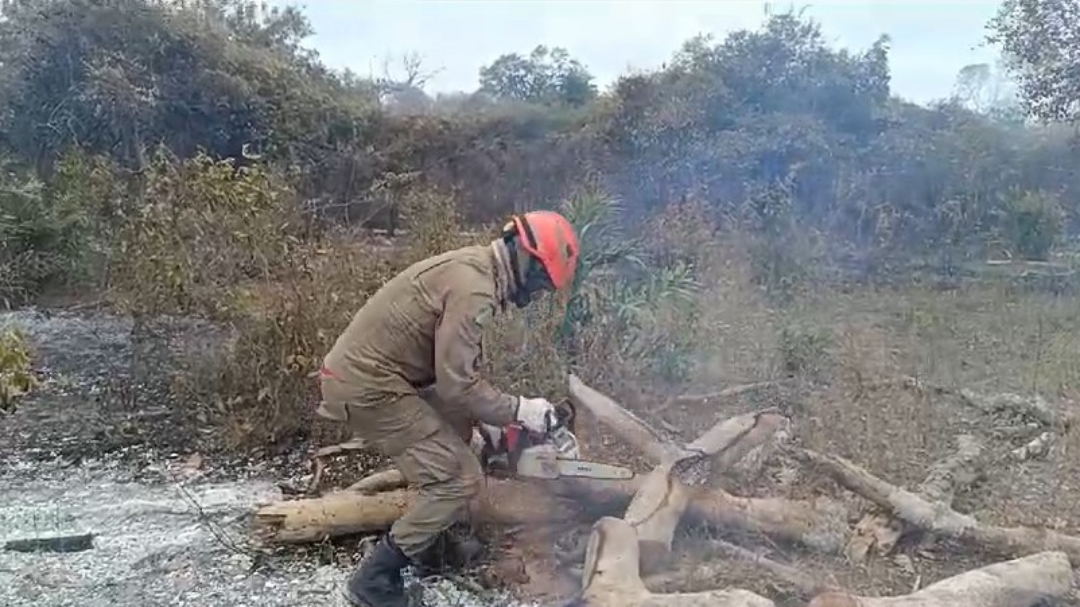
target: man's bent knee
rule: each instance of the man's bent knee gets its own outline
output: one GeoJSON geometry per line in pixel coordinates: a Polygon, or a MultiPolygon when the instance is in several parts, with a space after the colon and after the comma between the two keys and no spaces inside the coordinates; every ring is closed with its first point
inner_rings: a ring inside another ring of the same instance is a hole
{"type": "Polygon", "coordinates": [[[479,487],[478,483],[469,483],[460,478],[453,478],[439,482],[431,483],[421,487],[419,496],[413,507],[397,520],[391,528],[392,537],[406,555],[413,558],[422,553],[445,530],[466,517],[473,486],[479,487]]]}

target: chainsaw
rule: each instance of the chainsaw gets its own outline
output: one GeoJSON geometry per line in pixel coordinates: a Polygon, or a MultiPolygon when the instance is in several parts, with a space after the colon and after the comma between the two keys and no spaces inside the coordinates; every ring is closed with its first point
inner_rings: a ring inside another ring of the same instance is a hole
{"type": "Polygon", "coordinates": [[[576,414],[573,405],[566,401],[555,406],[555,415],[546,434],[531,432],[518,423],[512,423],[499,429],[498,438],[494,440],[484,432],[485,447],[481,454],[481,460],[486,470],[494,476],[509,476],[552,480],[562,477],[582,477],[598,479],[630,479],[635,475],[631,469],[609,464],[581,460],[578,440],[573,431],[573,424],[576,414]]]}

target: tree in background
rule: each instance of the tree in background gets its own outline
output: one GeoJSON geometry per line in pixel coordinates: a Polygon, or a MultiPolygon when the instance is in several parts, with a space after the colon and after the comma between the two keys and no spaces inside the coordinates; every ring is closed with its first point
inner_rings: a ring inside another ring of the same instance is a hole
{"type": "Polygon", "coordinates": [[[242,158],[247,147],[295,162],[307,156],[312,148],[355,137],[355,126],[366,100],[348,94],[349,90],[299,44],[312,30],[297,8],[269,9],[251,0],[201,0],[197,2],[130,0],[9,0],[3,4],[4,20],[0,25],[0,80],[4,110],[1,127],[8,147],[20,157],[32,160],[40,175],[47,175],[67,147],[76,146],[92,153],[106,153],[130,169],[141,170],[147,166],[146,150],[162,142],[180,156],[189,156],[201,148],[219,156],[242,158]]]}
{"type": "Polygon", "coordinates": [[[1042,120],[1080,122],[1080,0],[1005,0],[996,16],[990,23],[988,41],[1001,45],[1011,69],[1017,76],[1026,113],[1042,120]]]}
{"type": "Polygon", "coordinates": [[[400,76],[393,75],[390,65],[390,59],[386,58],[383,63],[383,77],[376,79],[374,84],[384,108],[391,112],[407,114],[423,113],[431,110],[434,100],[422,89],[428,80],[437,74],[439,70],[428,71],[424,69],[422,56],[415,52],[409,52],[400,56],[400,76]]]}
{"type": "Polygon", "coordinates": [[[570,57],[566,50],[558,47],[550,49],[543,45],[537,45],[527,58],[515,53],[502,55],[489,65],[480,69],[480,92],[488,94],[498,99],[506,99],[543,104],[564,104],[572,106],[580,106],[595,98],[597,93],[592,76],[580,62],[570,57]]]}
{"type": "Polygon", "coordinates": [[[1016,87],[1007,74],[1007,66],[1004,61],[998,61],[994,67],[987,63],[971,64],[963,67],[957,75],[952,100],[976,113],[984,115],[1002,123],[1021,124],[1024,118],[1021,103],[1017,95],[1016,87]]]}

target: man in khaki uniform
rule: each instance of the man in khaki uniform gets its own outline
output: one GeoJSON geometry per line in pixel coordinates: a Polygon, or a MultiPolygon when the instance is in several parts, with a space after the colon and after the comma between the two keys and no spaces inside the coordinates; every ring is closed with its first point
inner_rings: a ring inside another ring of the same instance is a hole
{"type": "Polygon", "coordinates": [[[349,577],[344,596],[358,607],[406,607],[401,570],[410,563],[416,563],[437,538],[466,513],[469,499],[477,493],[484,472],[469,445],[476,421],[490,436],[515,420],[534,432],[546,432],[554,421],[553,405],[545,399],[505,395],[479,376],[483,324],[511,302],[523,308],[540,292],[565,288],[572,283],[579,248],[574,230],[565,218],[551,211],[536,211],[512,218],[500,238],[487,245],[463,247],[416,263],[389,281],[365,303],[325,358],[321,375],[322,402],[318,414],[347,423],[352,432],[392,459],[409,483],[419,489],[419,501],[381,538],[372,555],[349,577]]]}

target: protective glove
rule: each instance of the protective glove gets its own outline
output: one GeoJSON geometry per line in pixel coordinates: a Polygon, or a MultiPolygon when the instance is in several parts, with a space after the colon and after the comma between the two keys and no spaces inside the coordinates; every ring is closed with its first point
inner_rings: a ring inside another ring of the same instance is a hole
{"type": "Polygon", "coordinates": [[[515,418],[529,431],[541,434],[547,434],[555,423],[556,415],[554,406],[547,399],[519,397],[519,402],[515,418]]]}

